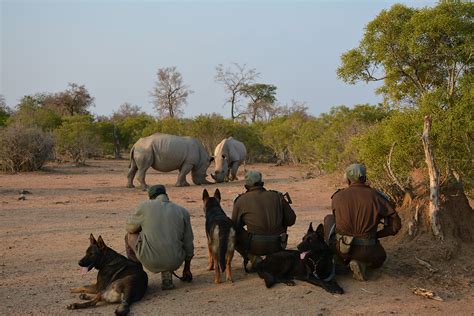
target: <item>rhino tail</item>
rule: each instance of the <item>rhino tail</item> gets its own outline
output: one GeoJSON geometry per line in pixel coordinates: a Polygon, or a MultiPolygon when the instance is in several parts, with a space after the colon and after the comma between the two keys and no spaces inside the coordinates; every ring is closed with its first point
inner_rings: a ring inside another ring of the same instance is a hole
{"type": "Polygon", "coordinates": [[[127,167],[131,168],[132,164],[133,163],[137,164],[136,163],[134,160],[134,148],[135,150],[134,146],[133,146],[130,151],[130,155],[129,166],[127,167]]]}

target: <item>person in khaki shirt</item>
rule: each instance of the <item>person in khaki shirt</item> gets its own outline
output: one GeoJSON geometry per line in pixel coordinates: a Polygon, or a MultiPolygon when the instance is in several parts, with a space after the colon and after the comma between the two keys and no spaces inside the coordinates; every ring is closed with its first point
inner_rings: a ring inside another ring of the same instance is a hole
{"type": "Polygon", "coordinates": [[[360,164],[352,164],[346,168],[345,176],[349,187],[336,191],[332,197],[332,206],[333,214],[326,216],[324,220],[325,234],[326,238],[339,258],[344,264],[349,265],[355,279],[363,281],[367,280],[366,267],[375,268],[381,267],[386,258],[386,252],[377,239],[397,234],[401,227],[401,221],[392,204],[386,196],[366,184],[366,168],[360,164]],[[379,230],[379,224],[383,221],[383,228],[379,230]]]}
{"type": "Polygon", "coordinates": [[[287,227],[291,226],[295,223],[296,215],[288,202],[280,192],[265,189],[263,185],[261,172],[249,171],[245,177],[245,187],[247,191],[236,198],[233,205],[232,220],[236,227],[236,250],[241,254],[244,259],[244,268],[246,262],[250,260],[253,269],[257,263],[261,258],[257,256],[270,254],[285,249],[287,241],[287,227]]]}
{"type": "Polygon", "coordinates": [[[153,185],[148,190],[149,200],[141,203],[135,213],[130,215],[127,219],[126,224],[127,233],[125,237],[125,244],[127,255],[130,259],[140,263],[148,270],[154,273],[161,272],[162,282],[162,289],[166,290],[174,288],[172,281],[172,272],[179,268],[184,260],[183,278],[182,280],[190,282],[192,278],[190,267],[191,260],[194,256],[193,233],[191,225],[189,212],[184,208],[170,201],[163,185],[153,185]]]}

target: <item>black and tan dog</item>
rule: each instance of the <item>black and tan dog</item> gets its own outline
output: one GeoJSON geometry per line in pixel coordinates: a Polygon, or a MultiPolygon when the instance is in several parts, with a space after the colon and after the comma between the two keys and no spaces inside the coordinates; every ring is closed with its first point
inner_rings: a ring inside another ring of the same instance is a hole
{"type": "Polygon", "coordinates": [[[301,243],[297,246],[298,250],[285,250],[269,255],[257,265],[257,271],[260,277],[264,279],[267,289],[278,283],[284,283],[288,285],[295,285],[294,280],[298,280],[305,281],[323,288],[328,292],[342,294],[343,290],[338,284],[335,279],[335,266],[332,258],[333,254],[329,247],[324,240],[324,229],[321,223],[315,232],[313,228],[311,223],[301,243]]]}
{"type": "Polygon", "coordinates": [[[215,269],[215,276],[214,281],[216,284],[221,282],[221,271],[226,273],[226,280],[233,283],[231,268],[231,262],[234,254],[235,244],[235,231],[232,221],[224,212],[220,205],[221,196],[220,191],[216,189],[213,197],[210,197],[208,192],[205,188],[203,191],[203,199],[205,216],[206,220],[205,224],[208,243],[209,259],[209,263],[208,270],[215,269]]]}
{"type": "Polygon", "coordinates": [[[103,301],[110,303],[120,303],[119,307],[115,310],[115,315],[127,315],[130,310],[130,304],[139,300],[143,297],[146,291],[148,283],[148,277],[141,264],[128,259],[106,246],[101,236],[96,240],[92,234],[90,236],[90,245],[86,251],[86,255],[79,261],[83,274],[95,267],[98,271],[97,280],[96,284],[88,285],[71,289],[71,293],[81,293],[80,298],[88,301],[81,303],[74,303],[67,306],[68,309],[80,309],[95,306],[98,302],[103,301]],[[95,294],[90,296],[86,294],[95,294]]]}

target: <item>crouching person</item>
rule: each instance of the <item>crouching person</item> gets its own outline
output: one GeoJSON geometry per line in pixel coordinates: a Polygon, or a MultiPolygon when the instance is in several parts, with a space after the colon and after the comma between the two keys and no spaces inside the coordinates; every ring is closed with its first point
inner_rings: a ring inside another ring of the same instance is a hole
{"type": "Polygon", "coordinates": [[[172,272],[178,269],[184,261],[183,276],[182,280],[190,282],[192,279],[192,274],[190,268],[191,260],[194,254],[193,233],[190,221],[190,215],[186,209],[170,201],[163,185],[153,185],[148,190],[149,200],[141,203],[135,213],[129,216],[126,223],[126,227],[127,233],[125,237],[125,245],[128,258],[140,263],[148,270],[154,273],[161,273],[162,284],[161,286],[163,290],[173,289],[172,272]]]}
{"type": "Polygon", "coordinates": [[[245,175],[245,187],[247,191],[236,198],[233,205],[232,219],[236,228],[236,249],[244,259],[244,268],[247,272],[251,271],[255,271],[255,266],[261,259],[259,256],[267,255],[285,249],[288,237],[287,232],[287,227],[293,225],[296,219],[296,215],[289,203],[280,192],[264,189],[261,172],[251,171],[245,175]],[[251,267],[246,266],[250,260],[251,267]]]}
{"type": "Polygon", "coordinates": [[[397,234],[401,227],[401,221],[393,206],[384,195],[366,184],[366,168],[360,164],[353,164],[346,168],[345,177],[348,184],[347,188],[336,191],[332,197],[332,206],[333,214],[325,216],[324,225],[326,238],[336,254],[337,263],[349,266],[353,273],[353,277],[358,280],[363,281],[367,280],[366,267],[377,268],[383,265],[386,258],[386,252],[379,242],[380,238],[397,234]],[[378,225],[383,220],[383,228],[379,230],[378,225]]]}

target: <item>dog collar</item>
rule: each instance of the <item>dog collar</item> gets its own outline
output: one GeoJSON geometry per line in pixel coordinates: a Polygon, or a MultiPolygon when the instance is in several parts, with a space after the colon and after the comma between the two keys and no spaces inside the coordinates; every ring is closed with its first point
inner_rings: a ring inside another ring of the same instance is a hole
{"type": "Polygon", "coordinates": [[[318,275],[317,271],[317,267],[321,259],[320,257],[315,264],[314,260],[310,257],[307,258],[312,262],[312,263],[314,267],[313,273],[312,273],[315,278],[319,280],[321,280],[325,282],[328,282],[334,278],[335,274],[335,264],[333,259],[332,261],[332,268],[331,272],[329,276],[323,279],[318,275]]]}

